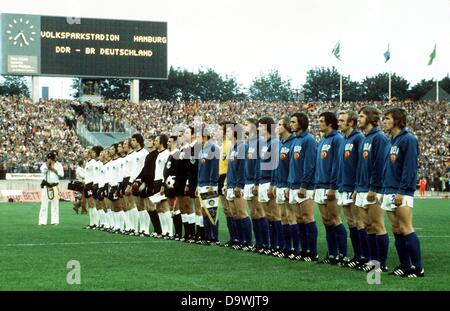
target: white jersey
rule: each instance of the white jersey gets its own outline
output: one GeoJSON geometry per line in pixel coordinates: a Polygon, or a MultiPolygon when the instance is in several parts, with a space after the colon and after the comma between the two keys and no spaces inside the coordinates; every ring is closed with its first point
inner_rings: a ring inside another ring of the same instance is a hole
{"type": "Polygon", "coordinates": [[[100,170],[102,163],[99,161],[95,160],[93,167],[93,184],[99,184],[100,180],[100,170]]]}
{"type": "Polygon", "coordinates": [[[145,164],[146,157],[149,153],[146,149],[142,148],[141,150],[137,151],[134,152],[134,156],[132,159],[132,164],[130,177],[130,181],[134,181],[141,172],[145,164]]]}
{"type": "MultiPolygon", "coordinates": [[[[119,174],[119,170],[120,164],[119,162],[121,158],[117,158],[117,159],[114,160],[114,159],[110,161],[110,168],[109,173],[110,171],[109,182],[110,186],[114,186],[118,184],[119,174]]],[[[120,181],[122,180],[121,178],[120,181]]]]}
{"type": "MultiPolygon", "coordinates": [[[[133,161],[135,154],[134,150],[133,152],[129,154],[124,157],[124,165],[123,170],[124,174],[124,178],[129,177],[131,177],[132,167],[133,161]]],[[[131,178],[130,179],[131,181],[131,178]]]]}
{"type": "Polygon", "coordinates": [[[107,163],[105,163],[105,164],[100,161],[99,162],[99,167],[98,182],[99,188],[101,188],[106,184],[107,180],[106,181],[107,175],[107,163]]]}
{"type": "Polygon", "coordinates": [[[88,184],[93,182],[93,172],[95,160],[93,159],[92,159],[86,163],[85,170],[85,183],[88,184]]]}
{"type": "Polygon", "coordinates": [[[59,178],[61,178],[64,176],[64,172],[62,164],[59,162],[55,162],[53,167],[58,172],[56,173],[48,169],[47,162],[46,162],[41,165],[40,170],[44,175],[44,179],[49,183],[51,184],[55,183],[59,183],[59,178]]]}
{"type": "Polygon", "coordinates": [[[120,157],[117,159],[118,165],[117,163],[118,173],[116,179],[118,184],[119,183],[122,182],[125,177],[125,157],[120,157]]]}
{"type": "Polygon", "coordinates": [[[80,182],[85,183],[85,168],[78,166],[76,169],[76,180],[80,182]]]}
{"type": "Polygon", "coordinates": [[[170,151],[166,149],[165,150],[159,153],[156,160],[155,167],[155,175],[154,180],[156,181],[160,180],[164,180],[164,175],[163,175],[166,164],[170,155],[170,151]]]}

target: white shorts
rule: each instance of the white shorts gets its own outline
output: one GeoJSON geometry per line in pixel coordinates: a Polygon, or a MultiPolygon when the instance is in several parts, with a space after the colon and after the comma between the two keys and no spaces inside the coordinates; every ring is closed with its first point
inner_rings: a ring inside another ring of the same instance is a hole
{"type": "MultiPolygon", "coordinates": [[[[382,203],[381,208],[386,211],[392,212],[396,211],[395,210],[398,206],[395,205],[395,198],[396,194],[384,194],[382,203]]],[[[408,196],[404,195],[403,198],[401,206],[408,206],[412,208],[413,208],[413,203],[414,199],[412,196],[408,196]]]]}
{"type": "Polygon", "coordinates": [[[327,190],[329,189],[316,189],[314,195],[314,201],[318,204],[322,205],[326,204],[327,200],[327,190]]]}
{"type": "Polygon", "coordinates": [[[355,203],[355,205],[361,208],[365,208],[369,205],[371,205],[381,201],[381,198],[382,194],[378,193],[376,193],[376,200],[371,202],[367,201],[367,192],[363,193],[357,193],[355,203]]]}
{"type": "Polygon", "coordinates": [[[250,201],[254,198],[253,190],[255,186],[254,184],[248,184],[244,186],[244,192],[243,196],[245,200],[250,201]]]}
{"type": "Polygon", "coordinates": [[[258,198],[258,202],[263,203],[268,203],[270,200],[268,196],[268,191],[270,187],[270,182],[268,183],[266,183],[259,185],[258,198]]]}
{"type": "Polygon", "coordinates": [[[286,203],[286,199],[285,192],[288,188],[276,188],[276,202],[277,204],[281,204],[286,203]]]}
{"type": "Polygon", "coordinates": [[[338,192],[337,195],[338,205],[341,206],[347,206],[353,203],[353,192],[338,192]]]}
{"type": "Polygon", "coordinates": [[[299,193],[299,189],[293,190],[294,189],[290,189],[289,196],[289,204],[296,204],[296,203],[300,204],[307,200],[312,199],[310,200],[314,199],[314,190],[307,190],[306,193],[306,197],[304,198],[299,198],[298,193],[299,193]]]}
{"type": "MultiPolygon", "coordinates": [[[[227,189],[226,195],[226,199],[229,201],[233,201],[236,197],[235,195],[234,188],[230,189],[227,189]]],[[[243,192],[241,188],[241,197],[243,194],[243,192]]]]}

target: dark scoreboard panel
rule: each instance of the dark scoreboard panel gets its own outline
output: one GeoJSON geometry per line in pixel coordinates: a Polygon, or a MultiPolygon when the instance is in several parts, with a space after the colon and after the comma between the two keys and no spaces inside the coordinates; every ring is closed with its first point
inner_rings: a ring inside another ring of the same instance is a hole
{"type": "Polygon", "coordinates": [[[48,76],[110,77],[149,79],[167,79],[167,23],[142,21],[79,18],[9,14],[2,14],[1,19],[2,30],[7,36],[3,37],[2,56],[2,74],[24,74],[48,76]]]}

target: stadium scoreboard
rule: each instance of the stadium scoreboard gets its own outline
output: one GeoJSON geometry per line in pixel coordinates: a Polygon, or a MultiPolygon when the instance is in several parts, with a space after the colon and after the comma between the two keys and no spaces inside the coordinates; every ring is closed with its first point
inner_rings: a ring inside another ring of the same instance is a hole
{"type": "Polygon", "coordinates": [[[16,14],[0,14],[1,35],[0,46],[1,63],[0,68],[0,74],[5,75],[54,76],[87,77],[109,77],[137,79],[167,79],[167,22],[161,22],[99,19],[16,14]]]}

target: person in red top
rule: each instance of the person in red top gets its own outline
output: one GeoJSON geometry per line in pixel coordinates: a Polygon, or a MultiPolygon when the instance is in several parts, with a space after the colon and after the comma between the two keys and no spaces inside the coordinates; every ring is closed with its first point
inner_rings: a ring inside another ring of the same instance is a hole
{"type": "Polygon", "coordinates": [[[425,196],[426,184],[427,183],[425,178],[422,177],[419,182],[420,192],[420,196],[423,197],[425,196]]]}

